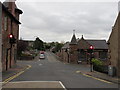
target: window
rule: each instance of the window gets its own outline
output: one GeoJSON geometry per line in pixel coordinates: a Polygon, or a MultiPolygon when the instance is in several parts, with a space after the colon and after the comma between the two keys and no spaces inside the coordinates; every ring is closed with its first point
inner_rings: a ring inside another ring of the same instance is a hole
{"type": "Polygon", "coordinates": [[[99,52],[99,58],[102,60],[106,60],[107,58],[107,52],[103,51],[105,52],[99,52]]]}
{"type": "Polygon", "coordinates": [[[79,53],[79,57],[81,60],[85,60],[86,58],[86,53],[82,48],[79,53]]]}
{"type": "Polygon", "coordinates": [[[7,20],[7,16],[5,16],[4,19],[4,29],[6,32],[7,28],[7,22],[8,24],[7,20]]]}

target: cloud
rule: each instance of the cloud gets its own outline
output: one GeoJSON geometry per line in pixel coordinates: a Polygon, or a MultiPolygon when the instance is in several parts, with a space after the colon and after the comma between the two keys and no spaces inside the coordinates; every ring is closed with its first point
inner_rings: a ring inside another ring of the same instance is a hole
{"type": "Polygon", "coordinates": [[[20,8],[22,8],[23,12],[24,12],[22,16],[21,15],[21,20],[22,24],[20,30],[20,37],[22,37],[25,39],[32,39],[32,41],[35,37],[33,36],[38,36],[42,39],[48,42],[49,41],[66,41],[71,39],[72,31],[74,28],[76,31],[76,33],[77,37],[81,37],[82,33],[83,35],[84,33],[85,37],[96,39],[103,38],[108,39],[109,35],[110,34],[112,25],[113,25],[117,15],[117,3],[115,2],[106,2],[108,3],[102,2],[103,3],[94,2],[90,3],[86,2],[71,2],[68,3],[64,2],[58,2],[60,3],[54,2],[31,2],[27,3],[23,2],[18,2],[20,3],[17,3],[20,8]]]}

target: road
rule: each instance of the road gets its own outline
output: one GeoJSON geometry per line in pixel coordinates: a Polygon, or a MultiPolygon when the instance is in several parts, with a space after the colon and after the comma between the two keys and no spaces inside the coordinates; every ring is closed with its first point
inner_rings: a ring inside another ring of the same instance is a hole
{"type": "Polygon", "coordinates": [[[85,76],[79,73],[76,73],[76,71],[85,70],[85,71],[89,71],[88,65],[86,69],[84,65],[72,64],[66,64],[62,62],[59,61],[52,53],[48,52],[46,52],[46,58],[41,60],[39,58],[33,61],[21,61],[17,62],[20,64],[24,64],[31,65],[31,68],[27,70],[22,74],[11,81],[11,82],[22,81],[61,81],[63,85],[67,88],[116,88],[119,86],[116,84],[112,83],[108,83],[104,82],[88,77],[85,76]]]}

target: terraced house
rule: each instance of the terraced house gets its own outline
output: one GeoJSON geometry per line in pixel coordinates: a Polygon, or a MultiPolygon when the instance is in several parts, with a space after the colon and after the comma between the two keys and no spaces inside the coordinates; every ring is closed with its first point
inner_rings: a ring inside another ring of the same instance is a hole
{"type": "Polygon", "coordinates": [[[10,68],[16,63],[17,47],[17,42],[19,35],[19,24],[22,24],[19,21],[19,15],[23,13],[20,9],[18,9],[15,3],[15,0],[9,1],[10,0],[6,0],[6,1],[2,3],[0,1],[1,11],[0,15],[1,17],[0,16],[1,22],[0,24],[1,28],[1,32],[2,32],[1,36],[2,40],[1,38],[2,44],[1,42],[2,46],[1,45],[2,49],[1,51],[3,52],[1,53],[2,59],[1,57],[2,61],[1,59],[2,65],[2,70],[5,71],[3,70],[8,70],[10,68]],[[10,38],[11,38],[14,37],[15,43],[10,44],[12,43],[10,43],[10,38]]]}

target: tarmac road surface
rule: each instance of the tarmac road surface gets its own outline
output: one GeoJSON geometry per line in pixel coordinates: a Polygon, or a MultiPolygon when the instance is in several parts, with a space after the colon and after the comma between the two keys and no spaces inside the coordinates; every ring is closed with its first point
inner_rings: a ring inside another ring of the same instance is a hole
{"type": "Polygon", "coordinates": [[[88,77],[84,75],[77,73],[76,72],[80,70],[84,71],[89,71],[89,68],[87,66],[75,64],[66,64],[62,62],[59,61],[52,53],[48,52],[47,51],[45,55],[45,59],[41,59],[41,61],[39,58],[33,61],[19,61],[18,63],[22,65],[31,65],[31,68],[27,70],[23,73],[14,79],[8,84],[7,84],[3,87],[8,87],[15,86],[16,88],[15,82],[19,83],[19,85],[18,87],[22,85],[22,86],[27,88],[36,87],[40,88],[41,87],[43,88],[49,86],[51,86],[47,88],[51,88],[53,87],[58,88],[56,87],[60,88],[61,86],[60,82],[62,83],[63,87],[71,89],[69,88],[112,88],[110,89],[108,90],[114,90],[113,88],[118,88],[118,85],[114,83],[108,83],[98,79],[99,80],[89,77],[88,77]],[[46,81],[49,84],[45,84],[46,81]],[[52,84],[55,83],[57,84],[52,84]],[[51,84],[50,82],[51,80],[51,84]],[[46,85],[43,85],[44,84],[46,85]]]}

